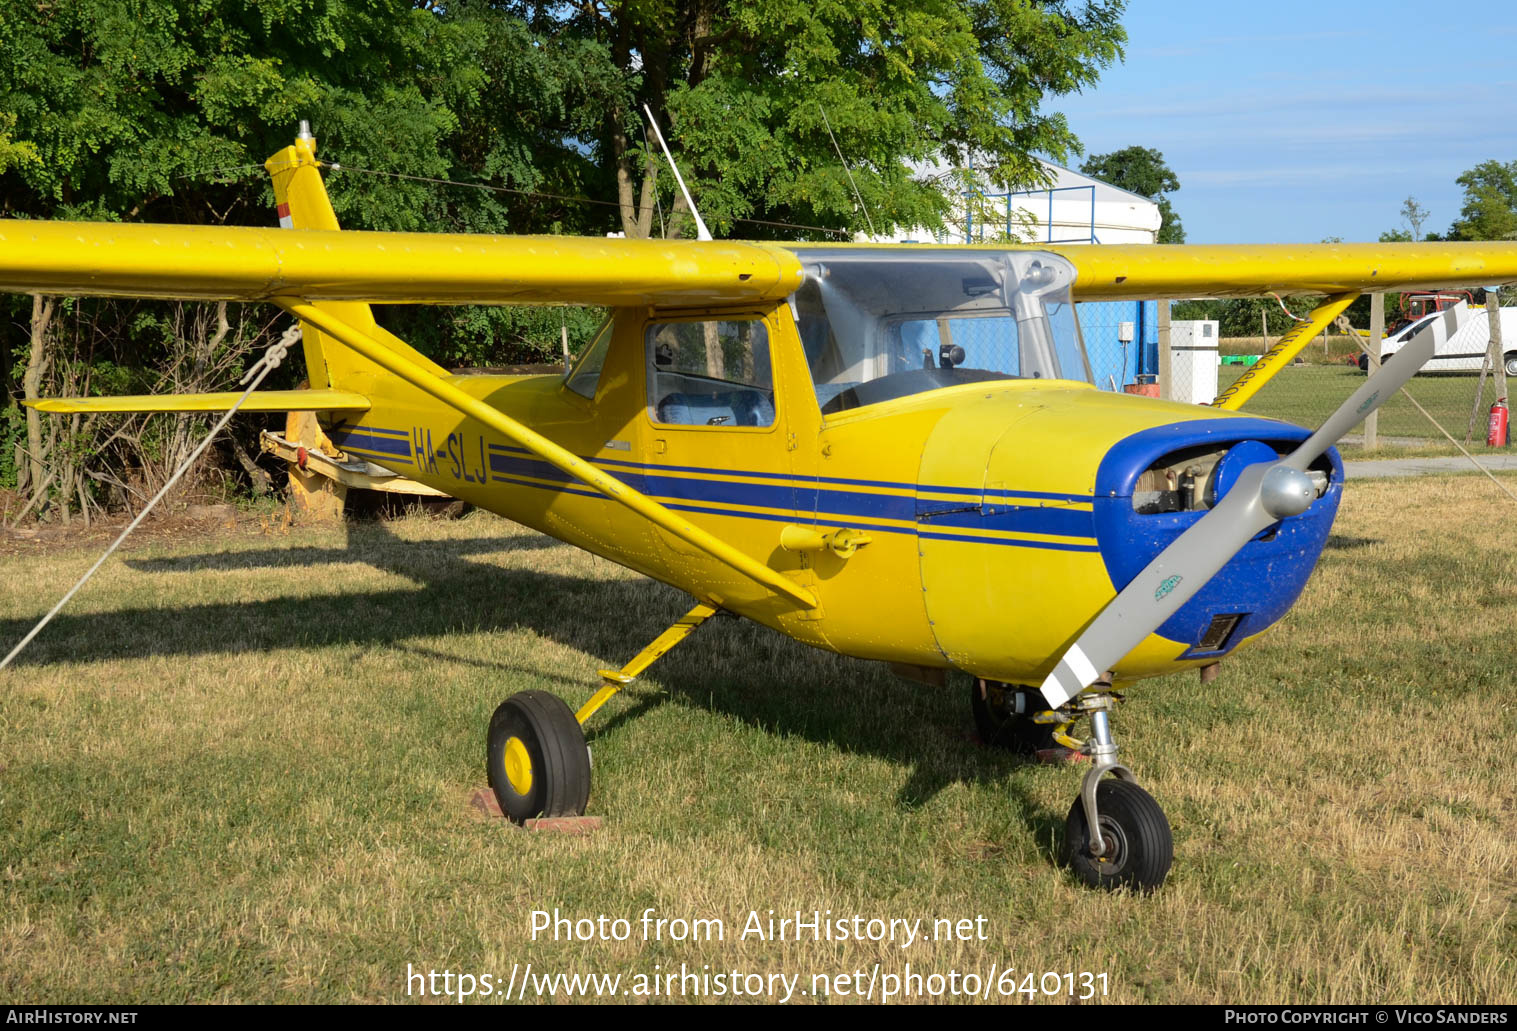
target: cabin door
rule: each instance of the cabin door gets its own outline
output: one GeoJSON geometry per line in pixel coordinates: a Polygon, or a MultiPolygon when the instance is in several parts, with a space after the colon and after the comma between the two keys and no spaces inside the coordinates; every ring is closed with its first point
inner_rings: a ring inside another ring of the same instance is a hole
{"type": "MultiPolygon", "coordinates": [[[[781,528],[796,518],[799,489],[794,482],[796,438],[789,420],[788,382],[774,316],[757,313],[710,313],[661,315],[648,319],[644,331],[646,401],[645,492],[765,564],[784,565],[775,561],[781,528]]],[[[675,584],[721,605],[763,599],[769,592],[669,533],[659,532],[675,584]]]]}

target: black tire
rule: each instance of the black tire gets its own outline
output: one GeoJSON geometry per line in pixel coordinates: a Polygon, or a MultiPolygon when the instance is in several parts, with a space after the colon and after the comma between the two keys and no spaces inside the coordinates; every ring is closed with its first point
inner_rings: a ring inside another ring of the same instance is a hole
{"type": "Polygon", "coordinates": [[[534,817],[582,816],[588,803],[591,775],[589,755],[581,727],[566,702],[549,692],[533,690],[517,693],[502,703],[491,717],[487,739],[487,777],[502,812],[518,825],[534,817]]]}
{"type": "Polygon", "coordinates": [[[1507,352],[1504,356],[1505,372],[1508,377],[1517,377],[1517,351],[1507,352]]]}
{"type": "Polygon", "coordinates": [[[1085,884],[1110,890],[1125,888],[1148,893],[1162,886],[1173,859],[1173,843],[1169,824],[1157,802],[1142,788],[1126,780],[1106,779],[1097,785],[1097,807],[1103,838],[1107,845],[1107,856],[1098,858],[1090,854],[1084,805],[1077,798],[1067,818],[1061,860],[1085,884]]]}
{"type": "Polygon", "coordinates": [[[1358,357],[1358,366],[1361,372],[1369,372],[1369,356],[1365,353],[1361,353],[1358,357]]]}
{"type": "MultiPolygon", "coordinates": [[[[1028,688],[1020,688],[995,681],[977,679],[970,684],[971,708],[979,738],[986,746],[1004,749],[1031,758],[1039,751],[1059,747],[1052,735],[1052,725],[1035,723],[1030,717],[1015,713],[1016,693],[1037,694],[1028,688]]],[[[1028,698],[1038,709],[1045,705],[1039,697],[1028,698]]]]}

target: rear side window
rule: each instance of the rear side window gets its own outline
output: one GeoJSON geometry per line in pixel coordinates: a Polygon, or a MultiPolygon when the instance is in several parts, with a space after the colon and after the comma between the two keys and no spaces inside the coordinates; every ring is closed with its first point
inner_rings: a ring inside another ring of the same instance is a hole
{"type": "Polygon", "coordinates": [[[565,381],[569,389],[587,398],[594,399],[611,339],[613,319],[608,317],[565,381]]]}
{"type": "Polygon", "coordinates": [[[769,343],[765,324],[759,320],[707,321],[654,323],[646,331],[650,415],[654,422],[672,425],[727,427],[762,427],[774,425],[775,413],[769,343]]]}

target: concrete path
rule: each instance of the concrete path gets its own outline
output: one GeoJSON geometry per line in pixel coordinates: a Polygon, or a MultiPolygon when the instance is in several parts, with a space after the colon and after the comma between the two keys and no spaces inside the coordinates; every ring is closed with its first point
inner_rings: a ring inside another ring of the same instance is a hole
{"type": "MultiPolygon", "coordinates": [[[[1346,477],[1350,480],[1469,472],[1479,475],[1479,470],[1467,459],[1462,456],[1444,457],[1408,458],[1344,462],[1346,477]]],[[[1517,454],[1481,454],[1476,451],[1475,456],[1491,472],[1506,472],[1517,471],[1517,454]]]]}

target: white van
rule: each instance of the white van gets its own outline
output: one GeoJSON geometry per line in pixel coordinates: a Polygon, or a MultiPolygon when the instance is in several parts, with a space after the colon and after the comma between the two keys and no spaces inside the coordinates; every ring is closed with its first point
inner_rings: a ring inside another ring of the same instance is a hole
{"type": "MultiPolygon", "coordinates": [[[[1481,368],[1490,340],[1489,318],[1484,308],[1467,311],[1462,327],[1439,346],[1434,357],[1427,362],[1422,371],[1449,371],[1458,370],[1477,371],[1481,368]]],[[[1517,377],[1517,307],[1506,307],[1501,310],[1501,329],[1506,376],[1517,377]]],[[[1434,312],[1401,328],[1382,341],[1381,361],[1397,352],[1413,333],[1441,313],[1434,312]]],[[[1367,369],[1369,359],[1361,354],[1359,361],[1361,369],[1367,369]]],[[[1459,301],[1455,308],[1468,308],[1468,301],[1459,301]]]]}

